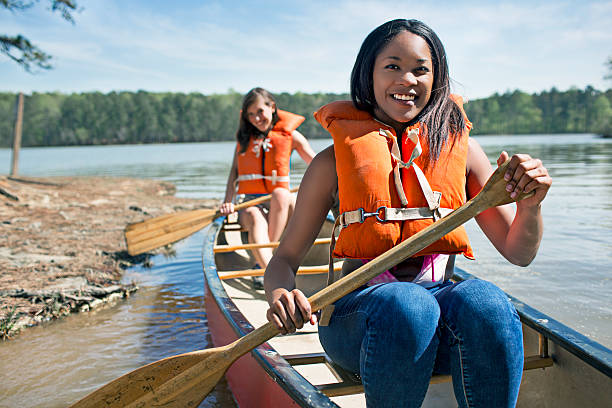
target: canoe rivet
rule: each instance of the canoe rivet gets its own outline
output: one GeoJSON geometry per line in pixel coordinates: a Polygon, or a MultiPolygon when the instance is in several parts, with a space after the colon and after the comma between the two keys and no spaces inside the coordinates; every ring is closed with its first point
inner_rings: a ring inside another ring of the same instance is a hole
{"type": "Polygon", "coordinates": [[[265,350],[265,354],[268,356],[273,356],[277,354],[276,351],[271,350],[267,350],[266,352],[265,350]]]}

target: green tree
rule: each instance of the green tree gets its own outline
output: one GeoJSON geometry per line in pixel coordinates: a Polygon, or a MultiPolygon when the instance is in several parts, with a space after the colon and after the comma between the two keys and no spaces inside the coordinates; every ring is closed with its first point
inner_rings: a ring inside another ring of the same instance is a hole
{"type": "MultiPolygon", "coordinates": [[[[27,38],[20,34],[12,35],[0,34],[0,53],[5,55],[23,67],[26,71],[32,72],[33,65],[43,69],[48,69],[52,68],[50,61],[53,57],[46,53],[35,45],[27,38]]],[[[51,4],[49,9],[53,12],[59,12],[64,20],[74,23],[72,13],[77,9],[77,3],[73,0],[49,0],[51,4]]],[[[11,12],[22,11],[31,8],[34,4],[39,2],[39,0],[0,0],[0,6],[11,12]]]]}
{"type": "Polygon", "coordinates": [[[13,129],[15,110],[15,94],[11,93],[0,93],[0,147],[7,147],[11,145],[13,136],[13,129]]]}
{"type": "Polygon", "coordinates": [[[593,130],[596,132],[601,134],[612,135],[612,105],[608,99],[605,95],[599,95],[593,103],[593,130]]]}
{"type": "Polygon", "coordinates": [[[54,144],[53,136],[57,134],[57,129],[61,113],[60,108],[63,97],[61,94],[53,93],[34,93],[30,96],[27,96],[24,104],[24,115],[27,119],[24,123],[23,135],[24,137],[23,144],[30,146],[48,146],[54,144]]]}

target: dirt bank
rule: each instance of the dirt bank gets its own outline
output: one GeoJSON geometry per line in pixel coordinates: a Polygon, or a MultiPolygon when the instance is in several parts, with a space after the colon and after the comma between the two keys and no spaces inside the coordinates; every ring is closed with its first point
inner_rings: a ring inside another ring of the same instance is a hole
{"type": "Polygon", "coordinates": [[[169,183],[145,179],[80,177],[26,178],[0,177],[0,338],[13,337],[21,329],[63,316],[73,312],[90,310],[115,299],[127,296],[138,288],[119,283],[124,270],[134,263],[147,263],[149,254],[132,257],[127,254],[123,234],[124,227],[129,223],[172,212],[214,206],[215,201],[183,199],[174,196],[175,187],[169,183]]]}

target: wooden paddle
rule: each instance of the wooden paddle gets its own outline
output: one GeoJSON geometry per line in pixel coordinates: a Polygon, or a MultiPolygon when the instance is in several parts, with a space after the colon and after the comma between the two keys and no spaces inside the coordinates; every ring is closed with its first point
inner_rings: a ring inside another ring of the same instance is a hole
{"type": "MultiPolygon", "coordinates": [[[[268,323],[226,346],[196,351],[163,359],[135,370],[113,381],[87,396],[72,406],[73,408],[106,407],[144,407],[153,406],[176,407],[197,406],[210,392],[235,360],[278,334],[279,330],[271,323],[268,323]]],[[[448,215],[324,289],[315,294],[308,299],[314,312],[335,301],[396,264],[412,256],[486,209],[514,201],[505,190],[506,183],[503,178],[507,162],[496,170],[478,195],[448,215]]],[[[531,195],[521,194],[516,201],[531,195]]]]}
{"type": "MultiPolygon", "coordinates": [[[[192,234],[205,227],[222,214],[218,210],[206,209],[196,209],[198,210],[185,211],[173,214],[168,214],[140,222],[129,224],[125,230],[125,237],[128,253],[131,255],[137,255],[183,239],[192,234]]],[[[268,201],[272,195],[266,195],[237,205],[234,207],[236,211],[268,201]]],[[[295,192],[299,188],[293,188],[290,192],[295,192]]]]}

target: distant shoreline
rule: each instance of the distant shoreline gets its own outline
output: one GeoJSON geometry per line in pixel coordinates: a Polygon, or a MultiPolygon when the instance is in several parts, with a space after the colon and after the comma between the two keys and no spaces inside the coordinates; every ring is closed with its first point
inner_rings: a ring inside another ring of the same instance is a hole
{"type": "MultiPolygon", "coordinates": [[[[235,139],[242,96],[238,93],[205,95],[198,93],[157,93],[141,91],[137,92],[112,92],[105,94],[98,92],[64,94],[58,93],[33,93],[24,97],[22,146],[56,146],[176,143],[231,141],[235,139]]],[[[552,90],[531,94],[517,90],[469,101],[463,105],[473,127],[471,135],[594,133],[611,133],[612,89],[601,91],[588,86],[584,89],[552,90]]],[[[349,94],[321,93],[280,93],[275,95],[279,107],[305,117],[305,121],[298,129],[309,139],[329,138],[328,134],[313,117],[313,112],[333,101],[350,99],[349,94]]],[[[16,93],[0,93],[0,146],[8,147],[12,146],[16,93]]]]}

